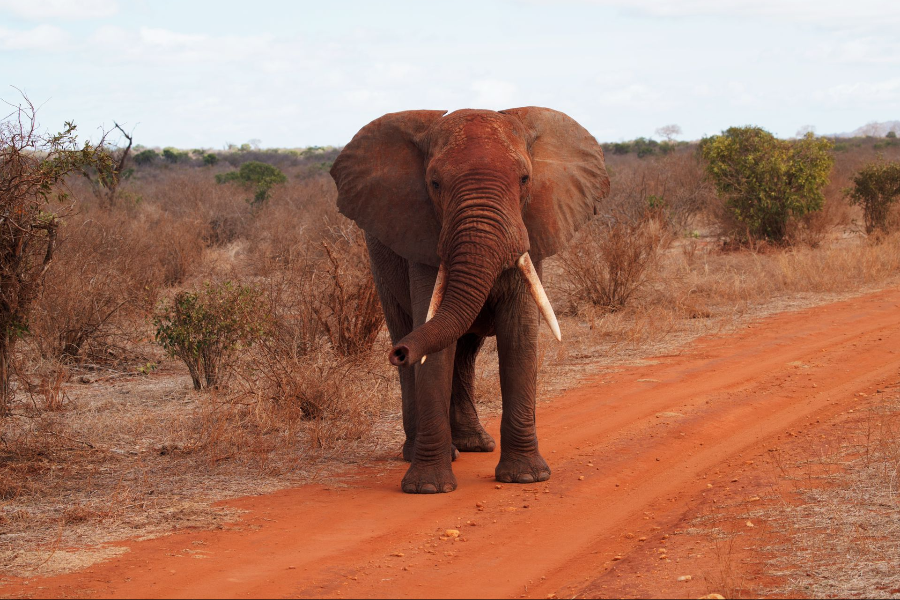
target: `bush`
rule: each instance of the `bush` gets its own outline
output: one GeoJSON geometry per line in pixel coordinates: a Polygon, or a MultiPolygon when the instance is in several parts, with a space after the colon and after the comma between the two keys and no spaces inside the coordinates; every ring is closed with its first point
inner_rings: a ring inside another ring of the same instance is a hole
{"type": "Polygon", "coordinates": [[[252,286],[233,285],[230,281],[217,285],[207,284],[204,290],[197,292],[181,292],[176,295],[172,303],[161,308],[154,317],[157,341],[171,356],[182,359],[189,369],[195,389],[215,387],[223,383],[223,376],[233,363],[234,355],[238,349],[249,346],[269,332],[269,316],[260,312],[261,293],[252,286]]]}
{"type": "Polygon", "coordinates": [[[219,159],[217,155],[212,153],[207,153],[202,156],[203,164],[207,166],[211,166],[217,164],[219,159]]]}
{"type": "Polygon", "coordinates": [[[577,241],[566,250],[561,262],[564,276],[563,290],[569,299],[570,310],[576,310],[583,302],[607,312],[614,312],[623,308],[639,288],[646,283],[670,239],[665,226],[665,220],[660,211],[648,210],[636,219],[621,215],[616,218],[598,219],[587,226],[577,241]]]}
{"type": "Polygon", "coordinates": [[[852,204],[860,205],[863,209],[867,233],[871,233],[878,229],[886,232],[889,228],[888,220],[891,208],[900,196],[900,162],[885,162],[879,161],[865,166],[852,177],[853,187],[846,191],[852,204]]]}
{"type": "Polygon", "coordinates": [[[189,159],[188,153],[179,151],[176,149],[168,147],[163,150],[162,155],[164,160],[169,163],[173,164],[189,159]]]}
{"type": "Polygon", "coordinates": [[[781,242],[785,239],[789,220],[820,209],[824,201],[823,189],[827,183],[834,158],[828,152],[832,145],[828,140],[815,138],[811,133],[801,140],[793,141],[780,140],[760,127],[732,127],[720,135],[705,139],[701,143],[702,155],[707,161],[707,171],[731,214],[743,230],[736,233],[747,239],[764,239],[781,242]]]}
{"type": "MultiPolygon", "coordinates": [[[[161,283],[160,268],[153,259],[155,245],[145,223],[125,218],[115,212],[96,210],[92,218],[68,219],[60,230],[60,255],[48,271],[48,278],[34,318],[33,334],[41,357],[73,361],[88,354],[94,362],[101,362],[120,354],[111,346],[114,338],[137,337],[143,333],[122,317],[136,311],[146,318],[145,308],[152,307],[161,283]]],[[[141,319],[135,314],[134,322],[141,319]]]]}
{"type": "Polygon", "coordinates": [[[334,350],[344,356],[356,355],[370,350],[384,324],[384,318],[375,286],[369,270],[363,234],[357,227],[348,228],[344,232],[345,236],[333,243],[323,242],[322,246],[325,254],[323,270],[325,280],[317,295],[313,297],[313,311],[325,332],[334,350]]]}
{"type": "Polygon", "coordinates": [[[254,207],[260,206],[268,199],[271,188],[275,185],[285,183],[287,179],[283,172],[275,166],[255,160],[242,164],[239,170],[223,174],[216,175],[217,183],[237,182],[246,187],[255,190],[254,199],[247,201],[254,207]]]}
{"type": "Polygon", "coordinates": [[[136,154],[133,159],[136,165],[141,166],[153,165],[160,157],[156,151],[151,149],[146,149],[136,154]]]}

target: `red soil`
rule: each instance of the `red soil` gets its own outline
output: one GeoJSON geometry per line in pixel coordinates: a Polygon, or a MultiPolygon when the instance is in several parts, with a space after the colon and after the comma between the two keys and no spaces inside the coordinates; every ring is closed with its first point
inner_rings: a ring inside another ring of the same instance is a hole
{"type": "MultiPolygon", "coordinates": [[[[520,597],[633,594],[644,596],[697,596],[712,591],[696,570],[690,583],[675,582],[682,570],[712,568],[699,561],[659,560],[657,548],[697,510],[718,474],[733,486],[745,464],[764,469],[766,452],[789,430],[805,429],[818,419],[824,427],[860,403],[856,393],[871,394],[900,374],[900,290],[893,289],[838,303],[774,316],[730,336],[704,338],[679,355],[659,357],[656,364],[625,369],[585,383],[538,409],[538,425],[542,451],[554,471],[550,482],[532,485],[497,485],[492,476],[499,454],[463,454],[453,467],[460,485],[455,493],[430,496],[404,495],[398,487],[407,465],[388,461],[346,478],[340,487],[308,486],[226,503],[249,511],[237,524],[224,530],[182,532],[150,541],[125,543],[132,551],[74,574],[24,581],[7,580],[0,593],[12,595],[130,597],[520,597]],[[460,530],[459,540],[444,539],[447,528],[460,530]]],[[[496,420],[487,428],[499,439],[496,420]]]]}

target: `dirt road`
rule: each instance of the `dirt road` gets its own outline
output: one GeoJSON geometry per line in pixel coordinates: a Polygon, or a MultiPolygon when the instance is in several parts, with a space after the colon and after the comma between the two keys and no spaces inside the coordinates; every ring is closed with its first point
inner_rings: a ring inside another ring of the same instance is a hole
{"type": "MultiPolygon", "coordinates": [[[[709,486],[710,474],[762,457],[781,434],[818,420],[825,423],[853,407],[860,392],[869,394],[900,376],[900,290],[893,289],[843,302],[771,317],[730,336],[704,338],[679,355],[660,357],[653,365],[623,369],[589,382],[538,408],[538,425],[542,451],[553,469],[551,481],[539,485],[497,485],[492,476],[499,454],[465,454],[453,466],[460,485],[455,493],[432,496],[403,495],[398,488],[406,464],[386,461],[333,487],[309,486],[227,503],[250,512],[226,530],[182,532],[152,541],[128,543],[130,552],[81,572],[52,578],[7,582],[0,595],[142,597],[262,597],[305,596],[358,597],[572,597],[580,593],[597,594],[597,583],[649,539],[674,529],[709,486]],[[443,539],[447,529],[460,530],[459,540],[443,539]]],[[[683,587],[683,594],[705,593],[700,587],[683,587]]],[[[498,422],[488,427],[497,436],[498,422]]]]}

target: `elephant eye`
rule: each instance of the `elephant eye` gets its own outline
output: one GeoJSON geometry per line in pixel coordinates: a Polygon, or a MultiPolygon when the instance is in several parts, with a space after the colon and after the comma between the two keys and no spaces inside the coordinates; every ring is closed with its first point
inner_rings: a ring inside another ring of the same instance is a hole
{"type": "Polygon", "coordinates": [[[526,174],[521,177],[521,184],[527,184],[529,180],[529,176],[526,174]]]}
{"type": "Polygon", "coordinates": [[[440,185],[438,181],[436,180],[432,180],[431,183],[432,188],[437,191],[438,190],[440,189],[440,185]]]}

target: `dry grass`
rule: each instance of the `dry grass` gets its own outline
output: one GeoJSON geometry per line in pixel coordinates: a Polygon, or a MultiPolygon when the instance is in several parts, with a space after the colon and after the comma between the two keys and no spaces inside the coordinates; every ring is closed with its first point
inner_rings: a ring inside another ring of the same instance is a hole
{"type": "Polygon", "coordinates": [[[809,461],[784,466],[785,476],[797,479],[793,500],[765,512],[761,517],[778,524],[786,539],[786,545],[767,564],[768,571],[782,580],[783,584],[765,593],[778,596],[801,594],[808,597],[837,598],[893,598],[900,592],[900,547],[896,544],[900,536],[900,396],[895,388],[891,394],[879,394],[878,401],[866,409],[862,418],[849,424],[837,449],[825,456],[814,457],[816,474],[812,477],[809,461]]]}

